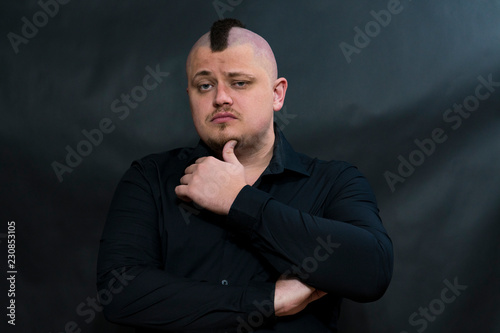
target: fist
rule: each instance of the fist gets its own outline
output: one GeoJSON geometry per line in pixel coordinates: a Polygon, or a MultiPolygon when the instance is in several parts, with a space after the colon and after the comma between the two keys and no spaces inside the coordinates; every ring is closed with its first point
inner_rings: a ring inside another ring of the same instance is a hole
{"type": "Polygon", "coordinates": [[[217,159],[211,156],[199,158],[195,163],[186,168],[184,176],[180,180],[180,184],[175,189],[175,193],[181,200],[188,201],[193,201],[198,205],[215,213],[223,215],[227,215],[233,202],[240,191],[246,185],[244,167],[239,161],[234,153],[234,149],[237,142],[234,139],[226,143],[222,152],[223,161],[217,159]]]}
{"type": "Polygon", "coordinates": [[[298,279],[281,276],[276,283],[275,288],[275,297],[274,301],[275,307],[275,316],[286,316],[295,314],[301,311],[310,303],[326,295],[326,293],[316,289],[304,283],[298,279]]]}

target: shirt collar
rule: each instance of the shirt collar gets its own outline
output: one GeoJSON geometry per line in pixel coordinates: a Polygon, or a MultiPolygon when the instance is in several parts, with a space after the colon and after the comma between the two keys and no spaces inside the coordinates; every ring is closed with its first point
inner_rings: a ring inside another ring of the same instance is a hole
{"type": "MultiPolygon", "coordinates": [[[[290,170],[310,177],[310,174],[301,160],[299,154],[295,152],[276,123],[274,123],[275,141],[273,151],[273,156],[268,166],[262,175],[279,174],[284,172],[284,170],[290,170]]],[[[200,139],[198,144],[194,149],[190,155],[188,165],[192,164],[199,158],[205,156],[213,155],[213,153],[209,147],[200,139]]]]}
{"type": "Polygon", "coordinates": [[[273,152],[273,156],[268,166],[262,175],[271,174],[277,174],[281,173],[285,170],[290,170],[310,177],[310,174],[302,162],[298,153],[294,151],[294,150],[283,134],[278,125],[274,122],[275,140],[274,148],[273,152]]]}

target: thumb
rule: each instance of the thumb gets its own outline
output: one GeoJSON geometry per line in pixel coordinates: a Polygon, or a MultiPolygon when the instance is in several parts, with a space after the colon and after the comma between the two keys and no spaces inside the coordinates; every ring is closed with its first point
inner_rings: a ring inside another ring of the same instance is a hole
{"type": "Polygon", "coordinates": [[[319,290],[315,290],[309,297],[308,303],[312,302],[318,299],[319,299],[327,294],[326,292],[319,290]]]}
{"type": "Polygon", "coordinates": [[[222,152],[222,156],[224,161],[232,164],[240,164],[234,152],[234,149],[238,141],[234,140],[229,140],[225,145],[222,152]]]}

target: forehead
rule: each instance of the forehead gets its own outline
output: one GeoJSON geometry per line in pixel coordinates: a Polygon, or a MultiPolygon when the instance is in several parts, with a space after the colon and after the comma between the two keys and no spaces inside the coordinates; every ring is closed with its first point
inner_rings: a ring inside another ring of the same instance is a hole
{"type": "Polygon", "coordinates": [[[190,80],[199,70],[207,70],[211,72],[215,72],[222,71],[226,72],[245,71],[249,71],[256,75],[263,72],[264,70],[262,66],[256,58],[254,54],[254,51],[250,44],[244,44],[242,45],[232,46],[220,52],[212,52],[209,46],[199,46],[193,53],[188,66],[188,75],[190,80]]]}

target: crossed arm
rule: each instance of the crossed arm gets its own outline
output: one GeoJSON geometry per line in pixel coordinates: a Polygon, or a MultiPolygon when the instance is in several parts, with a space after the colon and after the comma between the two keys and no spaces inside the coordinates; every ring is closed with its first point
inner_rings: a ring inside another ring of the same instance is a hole
{"type": "MultiPolygon", "coordinates": [[[[154,198],[142,169],[136,165],[125,175],[115,195],[101,245],[98,268],[98,285],[100,289],[107,288],[112,283],[117,271],[125,270],[127,275],[135,277],[123,291],[114,295],[111,303],[105,306],[105,315],[112,321],[123,324],[168,329],[226,328],[234,325],[238,316],[246,316],[256,309],[256,304],[268,304],[276,316],[293,314],[301,311],[311,302],[329,293],[359,301],[371,301],[380,297],[387,287],[392,271],[392,245],[378,219],[371,196],[360,193],[354,198],[350,195],[366,185],[364,178],[353,175],[350,181],[344,184],[345,196],[329,203],[323,217],[312,216],[274,200],[270,195],[233,179],[225,184],[235,188],[225,188],[226,198],[219,197],[216,203],[210,202],[209,198],[197,198],[194,193],[200,193],[193,184],[194,179],[198,179],[198,186],[203,186],[202,179],[211,179],[206,175],[195,176],[196,171],[204,170],[209,173],[214,168],[197,166],[187,171],[190,176],[181,180],[181,188],[176,189],[177,195],[186,200],[192,200],[204,207],[220,214],[227,214],[228,222],[233,223],[236,231],[247,236],[253,245],[277,271],[283,274],[282,278],[274,283],[264,282],[253,282],[245,286],[221,286],[220,284],[174,276],[162,269],[161,242],[157,228],[154,198]],[[314,270],[300,275],[290,271],[290,267],[302,267],[305,259],[315,254],[319,237],[324,242],[330,242],[328,235],[335,236],[335,244],[339,244],[333,253],[323,251],[320,256],[321,264],[314,270]],[[255,201],[257,209],[246,210],[241,203],[250,200],[255,201]],[[301,242],[290,242],[297,239],[301,242]]],[[[240,177],[234,166],[224,165],[231,162],[211,159],[200,160],[196,164],[220,162],[215,169],[229,167],[231,177],[240,177]]]]}
{"type": "MultiPolygon", "coordinates": [[[[175,191],[180,198],[187,201],[194,201],[204,208],[219,214],[228,215],[229,223],[236,230],[247,235],[251,242],[279,272],[290,273],[290,267],[301,267],[305,256],[312,256],[321,238],[329,239],[334,235],[339,247],[334,255],[330,255],[310,274],[300,276],[301,280],[308,284],[303,288],[310,288],[310,297],[303,298],[304,289],[298,288],[298,282],[285,278],[276,288],[275,309],[279,315],[286,304],[282,304],[279,299],[287,300],[292,304],[315,300],[328,292],[346,296],[356,301],[370,301],[380,298],[389,284],[392,272],[392,244],[381,223],[373,194],[365,178],[353,166],[345,171],[349,174],[341,192],[327,202],[323,218],[304,213],[273,199],[271,195],[251,187],[246,183],[244,167],[239,162],[234,153],[234,141],[228,141],[223,150],[223,161],[210,157],[203,157],[187,168],[175,191]],[[217,195],[208,195],[204,188],[215,179],[219,181],[217,195]],[[294,290],[300,290],[297,294],[298,299],[293,300],[294,290]],[[286,296],[282,295],[282,286],[286,291],[286,296]],[[288,284],[297,288],[287,289],[288,284]],[[252,205],[244,205],[245,202],[252,202],[252,205]],[[223,178],[217,176],[223,173],[223,178]]],[[[283,315],[295,313],[296,309],[289,309],[283,315]]],[[[302,309],[306,304],[301,303],[297,306],[302,309]]]]}

